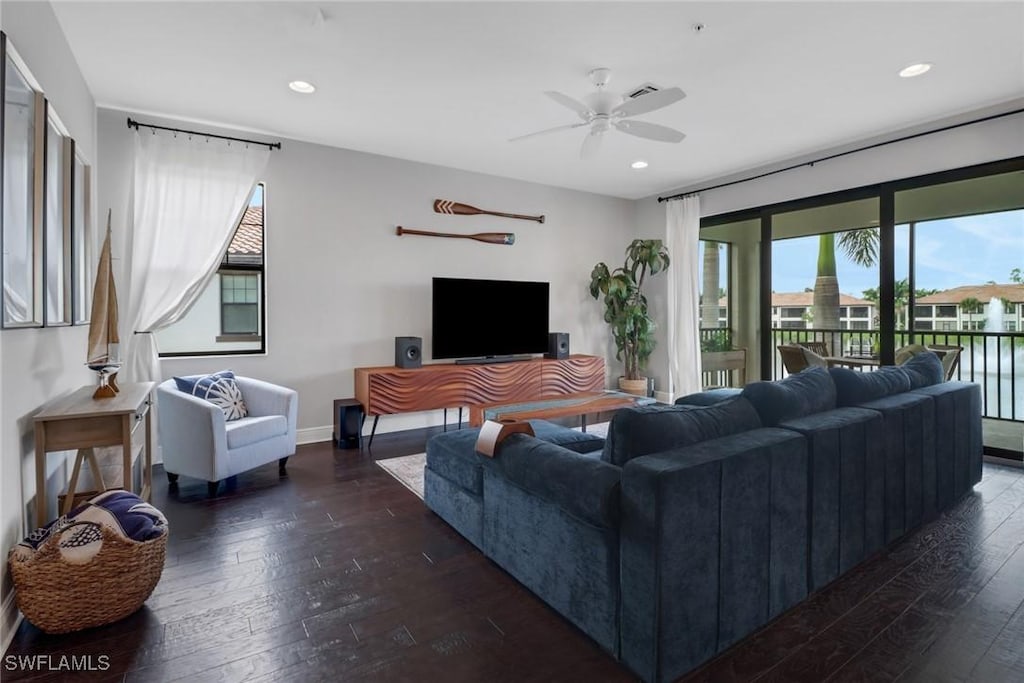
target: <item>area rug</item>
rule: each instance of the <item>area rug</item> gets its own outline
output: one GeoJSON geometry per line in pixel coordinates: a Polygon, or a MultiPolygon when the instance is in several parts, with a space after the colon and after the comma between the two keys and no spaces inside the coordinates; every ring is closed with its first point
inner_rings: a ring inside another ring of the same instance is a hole
{"type": "MultiPolygon", "coordinates": [[[[397,480],[421,499],[424,499],[424,470],[426,453],[418,453],[375,461],[377,465],[397,480]]],[[[604,438],[607,434],[608,422],[589,425],[587,432],[604,438]]],[[[578,427],[573,429],[579,431],[578,427]]]]}

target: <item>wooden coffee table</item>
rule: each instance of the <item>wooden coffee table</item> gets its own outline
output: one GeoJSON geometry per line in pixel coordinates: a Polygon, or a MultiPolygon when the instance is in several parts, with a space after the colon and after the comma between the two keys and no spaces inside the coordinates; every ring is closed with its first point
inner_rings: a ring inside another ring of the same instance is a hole
{"type": "Polygon", "coordinates": [[[588,415],[604,412],[610,412],[625,408],[650,404],[656,401],[652,398],[613,391],[594,391],[556,396],[519,403],[470,406],[470,426],[481,426],[485,420],[502,421],[520,421],[532,419],[546,419],[577,416],[581,417],[583,431],[586,431],[586,420],[588,415]]]}

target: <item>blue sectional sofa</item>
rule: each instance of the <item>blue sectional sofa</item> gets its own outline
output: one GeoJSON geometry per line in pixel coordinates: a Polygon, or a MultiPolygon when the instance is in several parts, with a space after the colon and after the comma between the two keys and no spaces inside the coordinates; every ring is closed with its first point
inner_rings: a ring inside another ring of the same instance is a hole
{"type": "Polygon", "coordinates": [[[738,641],[957,501],[981,478],[981,397],[978,385],[943,381],[941,364],[934,354],[921,354],[904,365],[871,372],[814,368],[777,382],[756,382],[741,390],[706,392],[680,399],[676,405],[649,406],[617,412],[605,440],[544,422],[534,422],[535,437],[515,433],[502,443],[493,460],[473,452],[477,429],[441,434],[428,441],[424,491],[427,505],[493,560],[646,681],[672,681],[738,641]]]}

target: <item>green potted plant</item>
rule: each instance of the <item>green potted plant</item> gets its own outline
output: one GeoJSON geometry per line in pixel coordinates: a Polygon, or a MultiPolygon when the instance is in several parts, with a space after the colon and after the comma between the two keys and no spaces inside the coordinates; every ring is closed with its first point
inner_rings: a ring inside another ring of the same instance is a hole
{"type": "Polygon", "coordinates": [[[626,248],[624,265],[612,271],[601,261],[592,270],[589,290],[592,297],[599,300],[603,295],[604,309],[604,319],[610,326],[616,346],[616,358],[624,363],[625,369],[624,376],[620,378],[619,385],[622,390],[641,395],[647,395],[647,379],[641,373],[655,347],[654,332],[656,325],[649,315],[647,301],[642,289],[646,277],[655,275],[668,267],[670,262],[668,253],[661,240],[646,240],[636,239],[626,248]]]}

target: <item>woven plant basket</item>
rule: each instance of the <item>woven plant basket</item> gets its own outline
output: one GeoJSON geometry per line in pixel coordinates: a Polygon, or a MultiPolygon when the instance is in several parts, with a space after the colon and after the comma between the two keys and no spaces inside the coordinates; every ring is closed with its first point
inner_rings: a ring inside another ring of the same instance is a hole
{"type": "Polygon", "coordinates": [[[141,542],[122,537],[105,526],[87,522],[79,522],[99,527],[103,541],[101,549],[87,564],[71,564],[62,558],[58,545],[61,534],[55,534],[44,542],[30,560],[19,561],[11,554],[8,561],[16,589],[17,606],[31,623],[47,633],[60,634],[108,624],[126,617],[139,609],[150,595],[161,577],[166,552],[167,532],[152,540],[141,542]]]}

